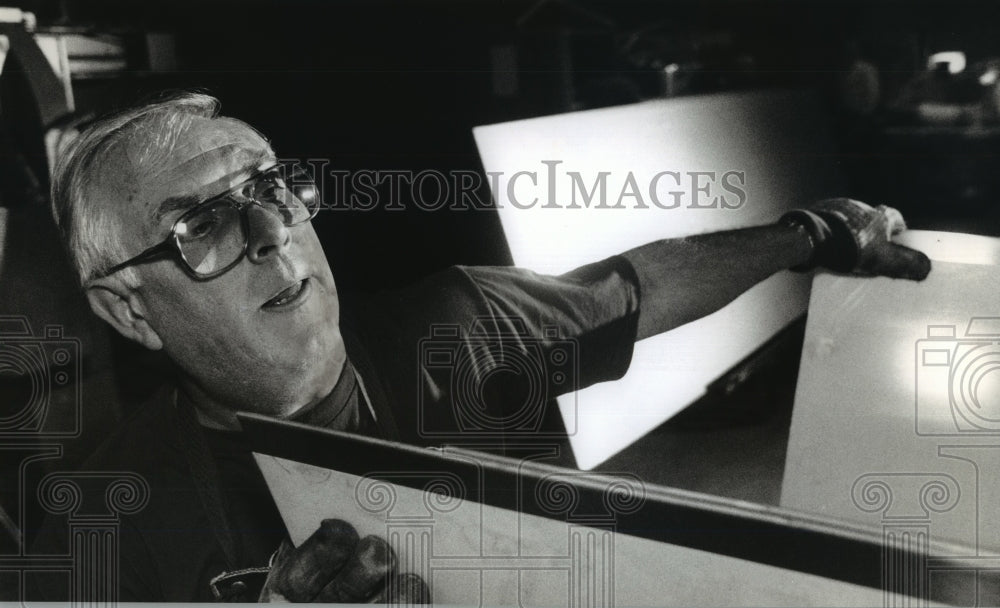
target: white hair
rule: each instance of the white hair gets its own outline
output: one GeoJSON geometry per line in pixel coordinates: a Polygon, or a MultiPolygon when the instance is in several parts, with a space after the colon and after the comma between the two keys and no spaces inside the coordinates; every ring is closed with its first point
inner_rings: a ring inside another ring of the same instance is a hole
{"type": "MultiPolygon", "coordinates": [[[[134,243],[125,242],[121,237],[121,222],[118,207],[124,201],[109,201],[99,196],[99,168],[111,158],[111,153],[120,146],[126,146],[130,168],[142,172],[156,166],[173,148],[179,136],[194,118],[216,118],[221,104],[216,98],[204,94],[184,92],[131,108],[95,122],[79,134],[58,157],[53,171],[51,195],[53,214],[81,283],[85,286],[113,266],[137,254],[134,243]]],[[[137,286],[139,281],[134,268],[128,267],[120,270],[120,277],[126,285],[137,286]]]]}

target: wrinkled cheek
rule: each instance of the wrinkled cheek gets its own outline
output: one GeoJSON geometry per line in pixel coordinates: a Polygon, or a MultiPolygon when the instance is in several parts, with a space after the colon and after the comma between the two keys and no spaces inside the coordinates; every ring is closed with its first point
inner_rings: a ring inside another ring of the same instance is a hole
{"type": "Polygon", "coordinates": [[[339,323],[339,300],[334,280],[332,276],[327,276],[319,283],[317,292],[321,311],[320,318],[322,322],[332,325],[336,327],[339,323]]]}
{"type": "Polygon", "coordinates": [[[212,376],[231,379],[241,377],[236,372],[247,363],[241,360],[245,354],[238,346],[224,341],[216,334],[210,332],[216,332],[220,329],[216,327],[197,332],[189,336],[185,350],[189,352],[189,364],[193,364],[194,368],[189,371],[194,374],[201,376],[212,376]]]}
{"type": "Polygon", "coordinates": [[[236,360],[243,354],[232,341],[236,333],[232,328],[227,328],[219,322],[219,314],[208,318],[178,303],[175,307],[169,307],[160,314],[159,333],[164,345],[165,352],[180,368],[197,377],[217,377],[230,374],[238,364],[236,360]],[[187,311],[187,314],[175,314],[180,310],[187,311]]]}

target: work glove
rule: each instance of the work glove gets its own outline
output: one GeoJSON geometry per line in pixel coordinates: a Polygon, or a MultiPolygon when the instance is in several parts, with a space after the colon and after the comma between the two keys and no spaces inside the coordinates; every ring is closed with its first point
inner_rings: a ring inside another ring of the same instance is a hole
{"type": "Polygon", "coordinates": [[[784,223],[805,228],[815,246],[813,256],[808,263],[792,270],[804,271],[817,267],[823,267],[838,272],[919,280],[926,278],[931,268],[930,260],[921,252],[892,242],[891,237],[907,229],[902,216],[896,209],[881,205],[875,208],[861,202],[845,198],[822,200],[808,208],[790,211],[781,218],[784,223]]]}
{"type": "Polygon", "coordinates": [[[415,574],[396,574],[397,557],[385,540],[374,536],[361,538],[350,524],[341,520],[328,519],[323,521],[318,529],[296,549],[286,540],[272,560],[271,568],[260,597],[261,602],[293,602],[414,604],[430,602],[430,592],[423,580],[415,574]]]}

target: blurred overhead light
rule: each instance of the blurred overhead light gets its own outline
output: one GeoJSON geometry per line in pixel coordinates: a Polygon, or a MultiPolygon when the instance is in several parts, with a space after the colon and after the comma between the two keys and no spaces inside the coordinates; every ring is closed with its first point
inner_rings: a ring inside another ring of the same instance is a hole
{"type": "Polygon", "coordinates": [[[927,66],[929,70],[934,70],[938,69],[942,66],[947,66],[947,71],[951,74],[957,74],[963,72],[966,67],[966,58],[964,53],[960,51],[951,51],[947,52],[941,52],[933,54],[928,58],[927,66]]]}

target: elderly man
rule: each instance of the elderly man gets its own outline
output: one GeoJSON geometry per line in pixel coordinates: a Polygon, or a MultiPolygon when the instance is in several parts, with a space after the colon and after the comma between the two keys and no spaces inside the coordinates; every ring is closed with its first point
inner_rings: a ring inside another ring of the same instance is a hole
{"type": "MultiPolygon", "coordinates": [[[[318,190],[306,181],[289,178],[264,137],[242,121],[217,116],[218,101],[203,95],[185,94],[123,112],[89,127],[58,162],[53,181],[54,213],[93,310],[125,337],[166,354],[177,370],[174,384],[122,424],[85,468],[136,471],[151,484],[150,504],[123,520],[119,537],[121,558],[119,600],[197,601],[258,596],[252,573],[271,574],[263,595],[301,600],[362,601],[382,594],[394,560],[384,541],[358,538],[348,524],[330,520],[301,548],[272,557],[285,535],[281,519],[238,430],[236,411],[255,412],[337,429],[419,443],[416,396],[424,396],[424,411],[451,411],[458,396],[448,395],[448,383],[416,364],[417,341],[439,322],[467,329],[474,319],[491,319],[497,332],[518,318],[531,336],[542,337],[541,327],[558,327],[560,337],[578,340],[580,377],[575,388],[621,376],[629,365],[633,343],[711,313],[775,272],[821,265],[838,270],[920,280],[931,270],[925,255],[889,242],[904,225],[895,211],[840,198],[789,214],[773,225],[652,243],[555,278],[509,268],[452,268],[408,289],[372,300],[355,317],[342,319],[335,280],[310,221],[319,209],[318,190]]],[[[406,600],[428,599],[421,580],[405,577],[391,587],[406,600]]],[[[517,397],[518,387],[493,386],[489,405],[501,410],[517,397]]],[[[65,531],[51,525],[40,532],[40,547],[54,547],[65,531]]],[[[483,337],[465,331],[457,337],[470,350],[483,337]]]]}

